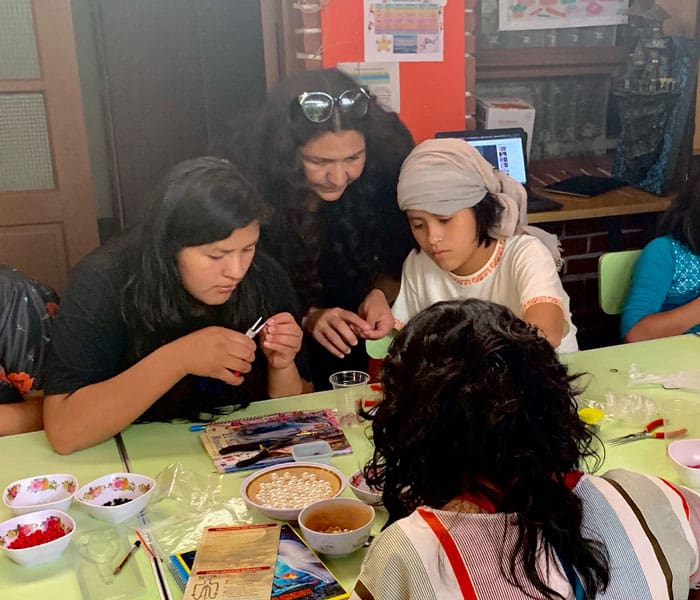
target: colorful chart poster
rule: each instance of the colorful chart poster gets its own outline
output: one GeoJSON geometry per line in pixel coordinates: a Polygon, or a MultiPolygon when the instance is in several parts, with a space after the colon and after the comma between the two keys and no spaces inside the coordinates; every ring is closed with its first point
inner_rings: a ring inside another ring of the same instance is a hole
{"type": "Polygon", "coordinates": [[[499,30],[504,31],[561,28],[625,24],[629,21],[626,14],[629,4],[629,0],[499,0],[499,30]]]}
{"type": "Polygon", "coordinates": [[[389,1],[365,0],[365,62],[388,61],[443,61],[444,21],[444,7],[447,0],[417,0],[389,1]]]}
{"type": "Polygon", "coordinates": [[[372,95],[376,96],[378,102],[385,110],[400,113],[400,93],[399,66],[397,62],[387,62],[383,63],[375,62],[369,63],[353,62],[351,63],[338,63],[336,67],[352,76],[363,86],[367,87],[372,95]]]}

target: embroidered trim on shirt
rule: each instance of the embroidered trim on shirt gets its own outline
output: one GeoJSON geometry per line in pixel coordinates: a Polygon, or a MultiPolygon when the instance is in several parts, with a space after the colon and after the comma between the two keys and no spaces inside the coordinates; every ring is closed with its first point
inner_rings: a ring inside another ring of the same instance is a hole
{"type": "Polygon", "coordinates": [[[529,308],[534,305],[540,303],[551,303],[556,305],[563,310],[562,304],[560,299],[556,297],[552,296],[540,296],[531,299],[523,305],[522,309],[523,313],[529,308]]]}
{"type": "Polygon", "coordinates": [[[501,259],[505,248],[505,240],[497,240],[496,244],[496,248],[490,260],[480,271],[473,275],[467,276],[459,276],[449,271],[450,276],[455,283],[461,286],[465,286],[472,285],[484,280],[486,278],[494,271],[501,259]]]}

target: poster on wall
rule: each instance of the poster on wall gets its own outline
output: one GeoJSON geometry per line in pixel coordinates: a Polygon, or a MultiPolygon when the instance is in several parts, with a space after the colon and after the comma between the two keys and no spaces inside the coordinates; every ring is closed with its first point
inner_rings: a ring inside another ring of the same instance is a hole
{"type": "Polygon", "coordinates": [[[387,111],[400,112],[400,94],[399,65],[395,62],[386,62],[382,63],[376,62],[369,63],[359,62],[337,63],[336,67],[352,76],[363,86],[367,87],[372,95],[376,97],[379,104],[387,111]]]}
{"type": "Polygon", "coordinates": [[[625,24],[629,21],[626,14],[629,4],[629,0],[499,0],[499,30],[504,31],[563,28],[625,24]]]}
{"type": "Polygon", "coordinates": [[[388,61],[443,61],[444,20],[444,6],[448,0],[404,0],[400,1],[378,0],[364,0],[365,62],[388,61]]]}

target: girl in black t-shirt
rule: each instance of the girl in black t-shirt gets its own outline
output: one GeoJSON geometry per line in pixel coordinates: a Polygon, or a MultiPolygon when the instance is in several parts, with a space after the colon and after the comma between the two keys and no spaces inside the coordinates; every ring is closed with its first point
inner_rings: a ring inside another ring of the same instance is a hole
{"type": "Polygon", "coordinates": [[[66,453],[101,442],[137,420],[201,419],[201,413],[217,414],[259,398],[295,395],[311,389],[304,361],[298,355],[302,338],[293,288],[277,263],[255,250],[265,209],[257,191],[230,161],[205,156],[178,164],[165,178],[145,223],[137,230],[126,233],[82,260],[74,269],[55,324],[53,345],[46,374],[44,418],[47,437],[56,451],[66,453]],[[265,324],[255,341],[243,333],[262,315],[265,324]]]}

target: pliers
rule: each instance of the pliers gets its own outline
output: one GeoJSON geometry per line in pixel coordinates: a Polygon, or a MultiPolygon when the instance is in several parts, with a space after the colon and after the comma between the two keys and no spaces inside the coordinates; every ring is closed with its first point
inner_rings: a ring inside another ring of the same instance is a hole
{"type": "Polygon", "coordinates": [[[644,430],[626,435],[610,439],[608,443],[612,445],[619,445],[638,440],[648,438],[661,439],[681,437],[687,433],[687,429],[683,428],[670,431],[654,431],[664,425],[664,420],[660,418],[650,422],[645,426],[644,430]]]}

